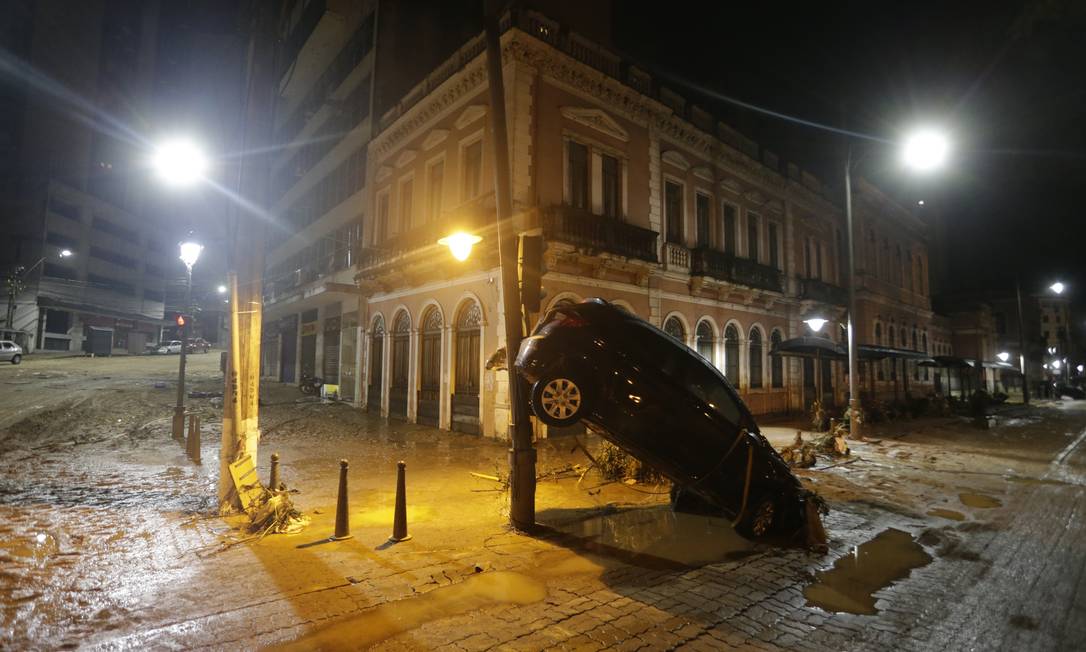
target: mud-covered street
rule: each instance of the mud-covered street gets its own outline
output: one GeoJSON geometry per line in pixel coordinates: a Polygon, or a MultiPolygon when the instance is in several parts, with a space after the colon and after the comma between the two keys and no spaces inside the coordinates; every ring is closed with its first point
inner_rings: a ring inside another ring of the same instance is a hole
{"type": "MultiPolygon", "coordinates": [[[[277,452],[295,504],[311,521],[301,533],[253,538],[240,517],[218,518],[214,499],[221,412],[212,398],[189,399],[203,418],[202,466],[191,463],[168,430],[175,390],[177,356],[107,358],[28,358],[19,366],[0,364],[0,648],[335,649],[794,649],[1077,649],[1086,644],[1086,533],[1082,516],[1086,478],[1086,404],[1068,401],[1002,410],[989,430],[974,429],[964,418],[928,418],[874,426],[872,443],[855,444],[847,461],[825,459],[799,475],[830,502],[828,555],[756,545],[737,537],[725,520],[671,513],[665,485],[604,481],[569,438],[540,441],[538,518],[546,527],[531,538],[506,529],[505,446],[490,440],[375,419],[349,406],[308,401],[293,387],[265,387],[259,473],[266,482],[271,452],[277,452]],[[349,460],[351,539],[331,543],[340,457],[349,460]],[[406,461],[409,541],[390,545],[397,460],[406,461]]],[[[189,356],[190,390],[221,391],[217,353],[189,356]]],[[[772,422],[762,428],[776,446],[790,443],[796,429],[772,422]]]]}

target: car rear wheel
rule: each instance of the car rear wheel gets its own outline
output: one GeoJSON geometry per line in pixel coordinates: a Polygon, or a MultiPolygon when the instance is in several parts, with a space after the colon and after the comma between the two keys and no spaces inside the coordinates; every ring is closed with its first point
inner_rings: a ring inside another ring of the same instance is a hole
{"type": "Polygon", "coordinates": [[[11,364],[16,365],[20,364],[21,360],[21,355],[17,354],[11,358],[11,364]]]}
{"type": "Polygon", "coordinates": [[[531,403],[533,411],[538,418],[550,427],[566,427],[578,422],[587,411],[587,398],[584,384],[579,378],[557,375],[544,378],[533,384],[531,395],[531,403]]]}

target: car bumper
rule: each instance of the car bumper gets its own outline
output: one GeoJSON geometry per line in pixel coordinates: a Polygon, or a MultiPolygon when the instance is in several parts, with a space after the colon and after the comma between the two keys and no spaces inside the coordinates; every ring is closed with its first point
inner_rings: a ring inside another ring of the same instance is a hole
{"type": "Polygon", "coordinates": [[[544,361],[552,358],[545,353],[548,348],[545,337],[538,335],[534,335],[523,338],[514,364],[519,374],[531,383],[537,382],[549,365],[544,361]]]}

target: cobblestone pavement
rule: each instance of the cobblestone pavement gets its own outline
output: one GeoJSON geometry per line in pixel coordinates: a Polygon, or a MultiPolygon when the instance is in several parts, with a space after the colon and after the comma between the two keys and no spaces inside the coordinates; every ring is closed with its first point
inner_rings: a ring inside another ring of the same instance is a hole
{"type": "MultiPolygon", "coordinates": [[[[265,409],[261,473],[273,448],[283,455],[284,479],[301,490],[294,500],[313,520],[302,534],[239,542],[238,521],[211,515],[216,460],[214,412],[206,400],[193,408],[205,411],[204,467],[190,465],[167,435],[171,390],[153,385],[172,369],[168,361],[56,361],[0,376],[8,392],[0,401],[0,599],[0,649],[98,648],[105,649],[363,649],[540,650],[544,649],[961,650],[973,649],[1060,650],[1086,647],[1084,495],[1086,408],[1073,402],[1004,418],[990,432],[972,431],[948,419],[904,422],[875,433],[884,441],[854,446],[855,462],[802,474],[830,501],[830,554],[735,544],[713,519],[667,516],[660,488],[606,484],[562,473],[540,483],[537,502],[546,529],[532,538],[509,532],[503,526],[506,494],[466,471],[492,473],[505,462],[503,445],[413,426],[384,424],[348,408],[293,404],[293,393],[272,390],[282,401],[265,409]],[[890,527],[913,534],[933,561],[878,592],[875,615],[831,613],[808,604],[804,591],[818,572],[890,527]],[[413,541],[388,546],[395,460],[409,459],[409,512],[413,541]],[[335,470],[339,456],[351,458],[352,540],[329,544],[335,500],[335,470]],[[60,392],[18,402],[36,387],[35,372],[60,392]],[[992,507],[969,506],[963,492],[997,498],[992,507]]],[[[576,459],[564,440],[541,442],[541,469],[559,469],[576,459]]],[[[213,390],[217,357],[194,358],[192,386],[213,390]]]]}

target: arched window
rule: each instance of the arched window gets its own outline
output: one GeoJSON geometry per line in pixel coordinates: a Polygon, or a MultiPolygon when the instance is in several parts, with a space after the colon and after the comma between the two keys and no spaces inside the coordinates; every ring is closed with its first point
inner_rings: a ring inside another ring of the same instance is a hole
{"type": "Polygon", "coordinates": [[[724,364],[725,377],[734,385],[738,385],[739,381],[739,340],[738,331],[734,325],[730,325],[725,329],[724,346],[725,359],[724,364]]]}
{"type": "Polygon", "coordinates": [[[443,321],[441,311],[432,305],[423,315],[420,331],[419,356],[419,382],[417,410],[417,419],[419,423],[434,426],[438,425],[440,413],[442,333],[443,321]]]}
{"type": "Polygon", "coordinates": [[[665,321],[663,331],[685,345],[686,339],[685,329],[680,319],[673,315],[665,321]]]}
{"type": "Polygon", "coordinates": [[[714,335],[712,327],[708,322],[704,320],[698,323],[696,330],[696,349],[699,354],[711,363],[713,363],[714,335]]]}
{"type": "Polygon", "coordinates": [[[401,310],[393,320],[390,369],[391,373],[389,399],[389,412],[391,416],[406,418],[407,412],[408,381],[409,371],[409,349],[411,318],[406,310],[401,310]]]}
{"type": "Polygon", "coordinates": [[[762,338],[761,333],[756,327],[752,327],[749,334],[749,371],[750,375],[749,386],[753,389],[761,388],[763,384],[762,349],[762,338]]]}
{"type": "MultiPolygon", "coordinates": [[[[930,354],[928,347],[928,341],[927,334],[923,332],[922,337],[922,341],[923,351],[930,354]]],[[[930,374],[929,368],[926,365],[924,368],[924,380],[927,381],[930,379],[929,373],[930,374]]]]}
{"type": "MultiPolygon", "coordinates": [[[[779,355],[771,355],[771,386],[774,388],[783,388],[783,358],[779,355]]],[[[777,348],[782,342],[781,330],[773,330],[771,334],[771,350],[777,348]]]]}
{"type": "Polygon", "coordinates": [[[452,415],[452,429],[473,434],[481,433],[479,417],[480,407],[481,326],[482,316],[479,304],[474,301],[467,301],[460,309],[456,317],[456,323],[453,378],[452,415]]]}
{"type": "Polygon", "coordinates": [[[380,411],[383,373],[383,363],[385,326],[382,315],[377,315],[372,325],[371,332],[367,400],[367,407],[375,411],[380,411]]]}
{"type": "MultiPolygon", "coordinates": [[[[882,363],[890,367],[890,380],[896,380],[897,376],[896,361],[892,359],[887,359],[882,363]]],[[[889,328],[888,335],[889,346],[893,348],[896,344],[895,339],[895,328],[892,323],[889,328]]]]}

